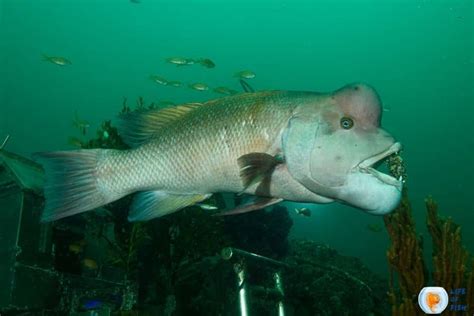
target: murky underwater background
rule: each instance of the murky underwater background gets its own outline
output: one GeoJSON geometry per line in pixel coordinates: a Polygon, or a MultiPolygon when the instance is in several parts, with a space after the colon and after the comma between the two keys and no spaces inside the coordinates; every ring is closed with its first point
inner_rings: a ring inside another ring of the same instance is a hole
{"type": "MultiPolygon", "coordinates": [[[[420,232],[426,234],[424,198],[430,194],[439,202],[441,215],[452,216],[455,222],[462,224],[464,241],[470,251],[474,251],[474,234],[471,227],[474,223],[474,150],[473,123],[474,107],[473,4],[472,0],[456,1],[402,0],[378,1],[283,1],[279,0],[201,1],[177,1],[143,0],[138,4],[125,0],[0,0],[0,138],[11,134],[8,150],[27,155],[37,151],[72,148],[67,142],[68,136],[78,134],[72,123],[75,113],[92,123],[88,133],[92,138],[99,123],[114,116],[120,111],[124,96],[133,103],[140,95],[147,101],[170,100],[175,102],[202,101],[220,96],[210,91],[203,92],[157,85],[148,78],[151,73],[186,82],[201,81],[213,86],[223,85],[242,90],[233,74],[241,69],[250,69],[258,75],[248,82],[258,90],[270,89],[331,91],[353,81],[363,81],[375,86],[385,105],[383,126],[405,145],[403,153],[408,170],[408,187],[420,232]],[[164,58],[173,56],[208,57],[216,63],[216,68],[178,67],[165,63],[164,58]],[[62,67],[42,61],[42,54],[67,57],[73,65],[62,67]]],[[[371,216],[346,206],[333,205],[309,205],[314,214],[309,218],[294,215],[293,236],[310,238],[327,244],[345,254],[358,257],[377,273],[386,274],[387,266],[385,253],[388,246],[387,233],[367,230],[369,224],[383,225],[382,218],[371,216]]]]}

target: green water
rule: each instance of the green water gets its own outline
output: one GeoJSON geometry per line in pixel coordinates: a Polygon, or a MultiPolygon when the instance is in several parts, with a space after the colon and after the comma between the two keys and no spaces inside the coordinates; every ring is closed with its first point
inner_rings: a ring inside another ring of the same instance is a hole
{"type": "MultiPolygon", "coordinates": [[[[217,97],[214,93],[159,86],[148,79],[150,73],[187,82],[202,81],[212,86],[224,85],[241,90],[232,74],[243,69],[251,69],[258,75],[251,83],[257,90],[272,89],[331,91],[353,81],[365,81],[377,89],[388,111],[384,112],[383,124],[404,146],[403,154],[408,170],[408,184],[420,232],[425,233],[423,199],[430,194],[439,202],[441,214],[450,216],[463,227],[465,245],[474,252],[474,210],[472,199],[474,192],[474,154],[473,121],[474,110],[473,1],[388,0],[384,1],[283,1],[279,0],[229,1],[175,1],[143,0],[139,5],[123,0],[56,0],[0,0],[0,138],[11,134],[8,150],[28,155],[32,152],[68,148],[66,136],[79,134],[72,124],[74,111],[91,122],[90,137],[101,121],[116,116],[125,96],[132,103],[141,95],[147,100],[199,101],[217,97]],[[178,68],[163,61],[170,56],[209,57],[218,65],[213,69],[196,66],[178,68]],[[73,64],[63,67],[42,61],[42,54],[67,57],[73,64]]],[[[343,205],[313,206],[313,217],[295,217],[294,236],[311,238],[328,244],[345,254],[358,257],[376,271],[384,274],[387,268],[385,254],[388,242],[385,232],[375,233],[367,229],[367,223],[383,223],[381,219],[343,205]]]]}

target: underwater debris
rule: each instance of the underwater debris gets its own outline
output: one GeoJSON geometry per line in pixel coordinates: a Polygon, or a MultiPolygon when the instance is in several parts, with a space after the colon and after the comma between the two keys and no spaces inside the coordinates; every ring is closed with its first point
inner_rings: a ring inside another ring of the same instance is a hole
{"type": "Polygon", "coordinates": [[[290,242],[291,250],[285,262],[297,268],[287,269],[283,275],[285,282],[285,289],[287,306],[293,310],[292,315],[388,315],[390,309],[385,294],[387,290],[386,282],[373,273],[357,259],[340,255],[337,251],[325,245],[309,240],[294,240],[290,242]]]}

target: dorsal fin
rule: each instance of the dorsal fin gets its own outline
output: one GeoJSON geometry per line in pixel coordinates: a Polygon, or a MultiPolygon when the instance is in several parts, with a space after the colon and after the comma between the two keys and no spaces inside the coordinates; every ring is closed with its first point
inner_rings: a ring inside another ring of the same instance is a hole
{"type": "Polygon", "coordinates": [[[160,129],[169,124],[177,121],[191,111],[202,105],[202,103],[188,103],[186,104],[180,105],[164,109],[155,109],[131,112],[120,116],[119,130],[119,134],[124,142],[128,145],[133,148],[137,147],[149,141],[160,129]]]}

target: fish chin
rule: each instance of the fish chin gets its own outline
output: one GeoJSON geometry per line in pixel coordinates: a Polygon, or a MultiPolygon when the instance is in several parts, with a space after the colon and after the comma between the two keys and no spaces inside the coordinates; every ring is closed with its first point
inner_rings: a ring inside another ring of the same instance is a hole
{"type": "Polygon", "coordinates": [[[389,180],[385,177],[391,177],[387,175],[381,176],[379,174],[375,175],[371,173],[359,172],[354,172],[349,175],[345,184],[338,192],[338,198],[344,202],[351,205],[362,209],[371,214],[378,215],[384,215],[391,212],[397,207],[401,200],[402,181],[398,181],[393,178],[389,180]]]}
{"type": "Polygon", "coordinates": [[[382,152],[365,159],[352,169],[352,171],[348,176],[345,183],[339,191],[338,198],[349,204],[360,208],[372,214],[379,215],[383,215],[389,213],[395,209],[400,202],[403,183],[402,179],[397,179],[389,175],[372,168],[374,164],[386,158],[392,154],[398,153],[401,149],[401,144],[397,142],[392,144],[389,148],[382,152]]]}

